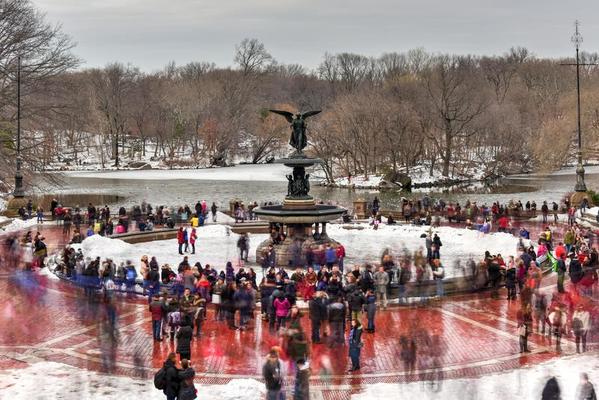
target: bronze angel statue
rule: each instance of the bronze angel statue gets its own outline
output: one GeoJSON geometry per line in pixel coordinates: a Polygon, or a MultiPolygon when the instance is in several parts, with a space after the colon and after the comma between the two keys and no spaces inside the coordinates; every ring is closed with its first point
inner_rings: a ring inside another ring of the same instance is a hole
{"type": "Polygon", "coordinates": [[[296,149],[296,153],[300,154],[307,145],[307,141],[306,130],[307,126],[306,119],[311,116],[321,113],[321,110],[311,111],[295,114],[287,111],[277,110],[269,110],[270,112],[284,116],[291,125],[292,131],[291,137],[289,143],[292,147],[296,149]]]}

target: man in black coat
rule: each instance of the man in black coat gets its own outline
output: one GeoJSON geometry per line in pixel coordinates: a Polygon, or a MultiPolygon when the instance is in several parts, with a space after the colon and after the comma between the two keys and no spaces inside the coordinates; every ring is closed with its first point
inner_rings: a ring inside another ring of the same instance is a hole
{"type": "Polygon", "coordinates": [[[186,359],[191,361],[191,342],[193,335],[193,330],[191,326],[190,321],[186,318],[182,319],[181,326],[177,332],[176,336],[177,340],[177,352],[181,360],[186,359]]]}
{"type": "Polygon", "coordinates": [[[312,331],[311,336],[312,342],[316,344],[321,343],[320,335],[321,325],[323,320],[324,322],[327,318],[327,312],[328,300],[325,296],[324,292],[317,292],[314,298],[311,299],[309,303],[309,314],[311,322],[312,331]]]}
{"type": "Polygon", "coordinates": [[[166,370],[166,384],[163,390],[167,400],[176,400],[177,398],[180,386],[180,383],[178,375],[180,370],[176,366],[176,354],[171,352],[164,363],[164,367],[166,370]]]}
{"type": "Polygon", "coordinates": [[[281,394],[282,384],[281,364],[280,363],[277,350],[272,348],[262,368],[262,373],[267,391],[267,399],[279,399],[281,394]]]}
{"type": "Polygon", "coordinates": [[[328,315],[331,332],[331,341],[330,345],[333,346],[337,344],[344,344],[344,325],[346,313],[346,308],[339,298],[336,298],[328,307],[328,315]]]}

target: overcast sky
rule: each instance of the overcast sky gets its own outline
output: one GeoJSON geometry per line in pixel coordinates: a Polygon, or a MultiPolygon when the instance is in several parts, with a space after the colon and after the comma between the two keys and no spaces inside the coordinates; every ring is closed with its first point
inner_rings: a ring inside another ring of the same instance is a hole
{"type": "Polygon", "coordinates": [[[220,66],[232,65],[235,44],[247,37],[260,39],[273,56],[281,63],[299,63],[311,69],[319,64],[324,53],[351,52],[375,56],[383,53],[421,47],[431,52],[487,54],[501,54],[513,46],[524,46],[539,56],[556,57],[573,55],[571,40],[574,19],[580,19],[585,51],[599,51],[599,0],[555,0],[32,0],[46,14],[49,21],[62,23],[64,29],[78,44],[74,52],[86,62],[85,67],[102,66],[112,61],[128,62],[147,71],[159,70],[171,59],[180,65],[191,61],[211,61],[220,66]]]}

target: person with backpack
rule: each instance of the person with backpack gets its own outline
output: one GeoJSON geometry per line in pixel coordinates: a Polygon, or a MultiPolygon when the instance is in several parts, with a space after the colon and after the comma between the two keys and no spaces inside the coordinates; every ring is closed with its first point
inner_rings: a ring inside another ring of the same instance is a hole
{"type": "Polygon", "coordinates": [[[176,353],[170,353],[164,363],[162,368],[154,375],[154,384],[157,389],[162,390],[165,395],[167,400],[177,400],[180,387],[179,370],[176,366],[176,353]]]}
{"type": "Polygon", "coordinates": [[[581,303],[573,314],[572,319],[572,329],[575,335],[576,351],[578,353],[580,353],[580,344],[582,341],[582,352],[586,352],[586,342],[587,334],[589,330],[590,326],[590,314],[587,310],[586,311],[581,303]]]}
{"type": "Polygon", "coordinates": [[[129,259],[126,263],[125,275],[127,292],[128,291],[133,291],[135,287],[137,275],[137,272],[134,266],[129,259]]]}
{"type": "Polygon", "coordinates": [[[570,280],[576,290],[578,285],[584,276],[584,273],[582,265],[579,259],[574,252],[570,252],[569,256],[570,256],[569,272],[570,280]]]}
{"type": "Polygon", "coordinates": [[[285,395],[283,391],[283,375],[277,349],[273,347],[270,351],[262,368],[262,375],[264,379],[267,392],[266,395],[266,400],[278,400],[285,399],[285,395]]]}
{"type": "Polygon", "coordinates": [[[194,384],[195,371],[190,365],[189,359],[181,360],[181,365],[182,369],[178,373],[178,377],[180,382],[180,386],[178,394],[177,400],[193,400],[197,398],[197,390],[194,384]]]}

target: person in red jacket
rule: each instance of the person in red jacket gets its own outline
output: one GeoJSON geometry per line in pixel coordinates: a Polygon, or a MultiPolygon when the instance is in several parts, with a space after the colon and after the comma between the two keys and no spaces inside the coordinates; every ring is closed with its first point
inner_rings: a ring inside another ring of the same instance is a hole
{"type": "Polygon", "coordinates": [[[192,253],[190,254],[195,254],[195,244],[197,239],[197,235],[196,228],[192,228],[189,239],[189,244],[190,242],[192,249],[192,253]]]}
{"type": "Polygon", "coordinates": [[[345,249],[343,245],[339,243],[336,249],[336,255],[338,263],[339,269],[341,272],[342,274],[343,272],[343,261],[346,254],[345,253],[345,249]]]}
{"type": "Polygon", "coordinates": [[[153,299],[149,306],[150,311],[152,316],[152,323],[153,337],[155,341],[162,341],[161,334],[161,327],[164,311],[164,306],[162,302],[161,303],[160,298],[157,294],[153,299]]]}
{"type": "Polygon", "coordinates": [[[564,242],[559,242],[558,246],[556,246],[555,251],[555,255],[557,259],[559,259],[566,260],[567,254],[567,250],[563,243],[564,242]]]}
{"type": "Polygon", "coordinates": [[[180,255],[183,255],[183,244],[185,243],[183,227],[180,227],[177,233],[178,250],[180,255]]]}
{"type": "Polygon", "coordinates": [[[498,220],[498,231],[501,232],[508,232],[508,230],[510,222],[508,217],[504,214],[498,220]]]}

